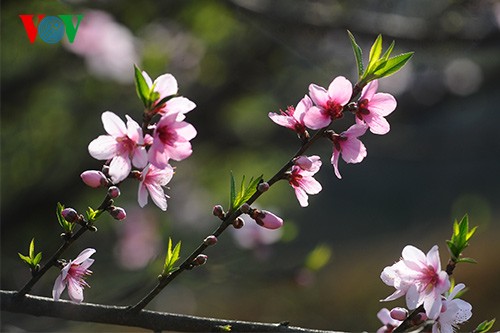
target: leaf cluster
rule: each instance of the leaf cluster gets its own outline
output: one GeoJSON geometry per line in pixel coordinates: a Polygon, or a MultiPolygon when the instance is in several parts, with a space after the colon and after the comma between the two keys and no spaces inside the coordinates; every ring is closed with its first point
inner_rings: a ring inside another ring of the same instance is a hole
{"type": "Polygon", "coordinates": [[[167,252],[162,273],[162,276],[166,276],[178,269],[178,267],[174,266],[175,264],[180,258],[181,241],[179,241],[172,249],[172,241],[170,237],[169,239],[167,251],[167,252]]]}
{"type": "Polygon", "coordinates": [[[75,225],[74,223],[66,221],[61,212],[65,209],[64,205],[59,202],[58,201],[56,208],[56,214],[58,221],[59,224],[63,229],[65,233],[69,234],[72,232],[75,225]]]}
{"type": "Polygon", "coordinates": [[[368,64],[365,70],[363,65],[362,52],[360,47],[356,42],[354,37],[349,30],[348,33],[355,56],[358,73],[358,85],[362,87],[371,81],[389,76],[400,70],[409,60],[413,55],[414,52],[409,52],[390,57],[395,45],[394,40],[390,45],[386,51],[382,54],[383,49],[382,46],[382,36],[378,35],[370,50],[368,64]]]}
{"type": "Polygon", "coordinates": [[[247,177],[243,176],[240,186],[239,190],[240,191],[236,192],[236,186],[234,177],[231,172],[230,185],[230,213],[240,208],[246,201],[250,199],[257,190],[257,186],[262,180],[262,175],[254,179],[252,176],[249,181],[247,185],[245,181],[247,177]]]}
{"type": "Polygon", "coordinates": [[[28,255],[24,255],[20,253],[18,253],[20,259],[24,261],[25,263],[29,265],[32,271],[37,271],[39,266],[39,264],[42,258],[42,252],[40,252],[35,255],[35,251],[34,238],[33,238],[30,243],[29,247],[29,251],[28,255]]]}
{"type": "Polygon", "coordinates": [[[451,254],[452,261],[457,263],[462,262],[476,263],[475,259],[469,258],[461,258],[461,255],[465,248],[467,248],[469,244],[469,241],[474,234],[478,226],[469,229],[468,215],[466,213],[460,222],[454,221],[453,229],[453,233],[451,239],[446,241],[448,247],[451,254]]]}
{"type": "Polygon", "coordinates": [[[476,333],[485,333],[491,330],[496,320],[496,318],[493,319],[489,321],[486,320],[479,324],[473,332],[476,333]]]}

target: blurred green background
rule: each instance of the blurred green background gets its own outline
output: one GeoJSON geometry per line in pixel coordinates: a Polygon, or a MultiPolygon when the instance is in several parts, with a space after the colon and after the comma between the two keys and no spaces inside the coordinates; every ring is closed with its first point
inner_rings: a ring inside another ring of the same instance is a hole
{"type": "MultiPolygon", "coordinates": [[[[293,132],[272,123],[266,114],[295,104],[306,94],[309,83],[327,86],[335,76],[343,75],[355,82],[357,73],[346,29],[354,33],[365,54],[379,32],[384,36],[384,47],[396,39],[395,54],[415,50],[415,55],[403,71],[382,81],[379,90],[396,95],[399,108],[388,118],[392,130],[386,136],[364,135],[368,156],[360,165],[339,164],[343,179],[337,180],[329,163],[331,144],[325,140],[311,151],[322,156],[324,165],[317,177],[325,189],[311,198],[309,207],[301,209],[287,183],[279,183],[258,201],[258,206],[272,210],[286,220],[280,241],[244,248],[230,229],[208,253],[208,264],[180,277],[147,308],[168,312],[267,322],[291,321],[292,325],[347,331],[374,331],[381,325],[375,315],[380,308],[404,305],[403,300],[383,304],[378,301],[393,292],[378,277],[383,268],[397,260],[405,244],[412,244],[427,252],[435,243],[440,246],[443,265],[449,259],[444,240],[450,238],[452,222],[469,212],[471,224],[481,226],[465,254],[478,260],[479,265],[460,264],[453,275],[471,289],[462,297],[473,305],[473,317],[463,330],[470,330],[481,321],[500,316],[499,260],[500,214],[500,140],[497,136],[500,119],[500,2],[490,0],[460,1],[443,0],[393,1],[277,0],[185,1],[2,1],[1,14],[1,288],[11,290],[21,288],[30,276],[16,252],[27,253],[30,238],[36,237],[36,247],[47,259],[60,245],[60,231],[54,212],[58,200],[82,212],[89,206],[97,207],[105,192],[86,187],[78,176],[84,170],[101,168],[101,163],[88,156],[87,143],[104,132],[99,115],[109,109],[124,119],[125,113],[140,121],[142,108],[134,90],[132,63],[137,63],[154,78],[168,71],[178,79],[181,94],[198,104],[186,119],[198,129],[193,156],[179,164],[169,190],[169,209],[165,214],[150,203],[143,211],[137,206],[137,182],[126,181],[117,204],[127,209],[128,218],[120,223],[107,216],[98,221],[99,232],[86,235],[63,256],[70,260],[87,246],[97,249],[85,301],[108,304],[134,304],[153,286],[163,259],[168,237],[182,241],[184,256],[218,225],[211,213],[214,204],[227,205],[229,174],[270,177],[296,151],[299,143],[293,132]],[[49,45],[38,39],[30,45],[18,14],[85,14],[73,45],[65,42],[49,45]]],[[[1,331],[123,331],[127,328],[31,317],[2,312],[1,331]]],[[[51,270],[31,292],[50,297],[57,270],[51,270]]],[[[348,117],[334,128],[342,132],[353,120],[348,117]]]]}

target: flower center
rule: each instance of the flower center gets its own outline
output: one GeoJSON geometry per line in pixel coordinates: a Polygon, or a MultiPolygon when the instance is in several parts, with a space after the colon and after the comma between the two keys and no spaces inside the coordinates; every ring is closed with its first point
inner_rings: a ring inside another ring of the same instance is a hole
{"type": "Polygon", "coordinates": [[[133,152],[136,147],[136,143],[127,136],[123,136],[123,137],[116,138],[116,140],[119,144],[118,150],[119,154],[122,154],[126,152],[130,154],[131,153],[133,152]]]}
{"type": "Polygon", "coordinates": [[[302,176],[299,172],[300,172],[299,170],[294,168],[289,178],[289,184],[295,187],[300,187],[300,181],[303,177],[302,176]]]}
{"type": "Polygon", "coordinates": [[[364,115],[368,115],[370,112],[368,108],[368,103],[369,103],[368,99],[364,99],[358,102],[358,112],[364,115]]]}
{"type": "Polygon", "coordinates": [[[426,290],[430,290],[436,286],[439,281],[439,275],[431,265],[428,265],[424,272],[424,277],[423,275],[422,281],[424,284],[423,289],[426,290]]]}
{"type": "Polygon", "coordinates": [[[327,113],[331,118],[333,121],[333,119],[337,119],[342,117],[343,106],[335,101],[331,100],[328,100],[326,104],[326,108],[325,109],[327,113]]]}
{"type": "Polygon", "coordinates": [[[177,141],[178,136],[176,132],[168,128],[167,126],[164,126],[157,129],[159,138],[164,145],[174,146],[176,141],[177,141]]]}

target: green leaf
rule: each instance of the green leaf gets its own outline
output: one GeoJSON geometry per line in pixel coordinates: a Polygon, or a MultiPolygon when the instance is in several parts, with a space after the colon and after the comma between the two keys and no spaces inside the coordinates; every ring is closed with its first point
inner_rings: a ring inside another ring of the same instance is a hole
{"type": "Polygon", "coordinates": [[[42,257],[42,252],[39,252],[34,258],[32,262],[34,266],[38,265],[41,261],[42,257]]]}
{"type": "Polygon", "coordinates": [[[379,34],[377,37],[370,50],[369,57],[369,63],[367,67],[367,72],[371,72],[374,67],[375,64],[379,59],[382,52],[382,36],[379,34]]]}
{"type": "Polygon", "coordinates": [[[87,211],[86,212],[88,222],[93,222],[98,219],[101,214],[102,214],[103,210],[98,210],[100,209],[95,210],[91,207],[88,207],[87,211]]]}
{"type": "Polygon", "coordinates": [[[384,66],[373,73],[376,78],[380,78],[387,77],[395,73],[401,69],[409,60],[413,56],[414,52],[408,52],[389,58],[384,66]]]}
{"type": "Polygon", "coordinates": [[[232,326],[229,324],[225,325],[219,325],[214,328],[218,329],[221,332],[231,332],[232,330],[232,326]]]}
{"type": "Polygon", "coordinates": [[[459,258],[455,261],[458,263],[463,262],[468,263],[472,263],[476,264],[478,262],[475,259],[466,257],[464,258],[459,258]]]}
{"type": "Polygon", "coordinates": [[[181,241],[178,242],[172,250],[172,242],[171,238],[169,238],[168,247],[163,270],[162,275],[167,275],[171,273],[177,269],[174,265],[180,258],[181,241]]]}
{"type": "Polygon", "coordinates": [[[26,263],[31,266],[32,266],[32,259],[30,257],[23,255],[20,253],[18,253],[18,254],[20,258],[21,259],[26,263]]]}
{"type": "Polygon", "coordinates": [[[380,59],[384,60],[388,60],[389,57],[392,52],[393,49],[395,45],[395,41],[392,41],[392,42],[389,47],[384,53],[381,57],[380,59]]]}
{"type": "Polygon", "coordinates": [[[29,250],[29,256],[32,260],[33,259],[35,255],[34,254],[34,239],[33,237],[30,243],[29,250]]]}
{"type": "Polygon", "coordinates": [[[351,43],[355,57],[358,71],[358,76],[359,80],[362,76],[364,71],[362,56],[362,51],[360,47],[356,42],[354,37],[350,31],[348,29],[348,33],[351,43]]]}
{"type": "Polygon", "coordinates": [[[230,182],[230,208],[231,210],[234,209],[236,197],[235,182],[234,176],[233,175],[231,171],[230,177],[231,175],[230,182]]]}
{"type": "Polygon", "coordinates": [[[235,189],[234,188],[234,178],[231,174],[231,195],[232,197],[230,206],[233,211],[237,209],[244,203],[250,199],[257,190],[258,185],[262,179],[262,175],[254,179],[253,176],[247,185],[245,185],[246,176],[243,176],[238,193],[234,194],[235,189]]]}
{"type": "Polygon", "coordinates": [[[323,244],[319,244],[310,252],[306,259],[305,266],[309,269],[313,271],[317,271],[322,268],[327,264],[331,257],[332,253],[330,246],[323,244]]]}
{"type": "Polygon", "coordinates": [[[485,333],[492,329],[493,326],[496,320],[496,318],[493,319],[489,321],[486,320],[479,324],[473,332],[478,333],[485,333]]]}
{"type": "Polygon", "coordinates": [[[140,69],[135,65],[134,66],[134,75],[135,79],[136,91],[138,96],[141,100],[146,108],[149,108],[150,104],[149,100],[150,100],[151,91],[140,69]]]}
{"type": "Polygon", "coordinates": [[[63,206],[60,202],[58,202],[56,208],[56,215],[59,223],[62,228],[66,231],[67,231],[67,226],[68,222],[64,219],[61,213],[64,208],[64,204],[63,206]]]}

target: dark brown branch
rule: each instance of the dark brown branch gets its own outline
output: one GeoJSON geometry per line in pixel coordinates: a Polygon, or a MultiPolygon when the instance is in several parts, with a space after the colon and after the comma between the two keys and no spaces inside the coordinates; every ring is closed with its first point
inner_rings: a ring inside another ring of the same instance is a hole
{"type": "Polygon", "coordinates": [[[220,328],[230,324],[232,332],[287,332],[336,333],[332,331],[323,331],[290,326],[286,323],[276,323],[278,324],[218,319],[166,313],[144,310],[134,313],[127,311],[129,307],[121,306],[114,306],[86,303],[77,304],[62,300],[56,302],[49,298],[30,295],[22,297],[16,297],[16,291],[1,291],[0,292],[1,300],[1,311],[20,313],[37,316],[44,316],[77,321],[100,323],[149,329],[157,332],[166,331],[197,332],[224,331],[220,328]]]}

